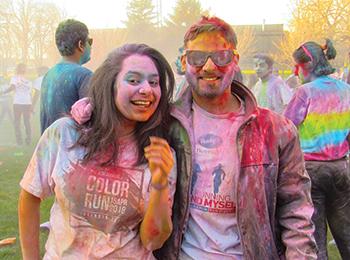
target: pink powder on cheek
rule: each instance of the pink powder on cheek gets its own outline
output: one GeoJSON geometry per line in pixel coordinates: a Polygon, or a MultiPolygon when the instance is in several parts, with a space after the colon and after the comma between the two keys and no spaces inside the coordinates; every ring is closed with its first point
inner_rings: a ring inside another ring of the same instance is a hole
{"type": "Polygon", "coordinates": [[[153,94],[155,99],[159,101],[158,102],[160,101],[162,95],[162,91],[160,86],[157,87],[153,89],[153,94]]]}

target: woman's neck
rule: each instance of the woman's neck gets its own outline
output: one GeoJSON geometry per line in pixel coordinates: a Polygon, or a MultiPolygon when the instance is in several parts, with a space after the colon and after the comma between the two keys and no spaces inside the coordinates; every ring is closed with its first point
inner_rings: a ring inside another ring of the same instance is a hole
{"type": "Polygon", "coordinates": [[[133,135],[136,128],[136,123],[135,121],[131,121],[126,119],[124,119],[121,123],[117,133],[119,137],[127,137],[133,135]]]}

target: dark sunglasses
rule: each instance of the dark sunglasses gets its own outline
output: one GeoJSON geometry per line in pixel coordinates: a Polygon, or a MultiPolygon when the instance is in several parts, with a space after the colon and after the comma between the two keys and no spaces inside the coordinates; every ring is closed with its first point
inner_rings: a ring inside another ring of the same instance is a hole
{"type": "Polygon", "coordinates": [[[90,46],[92,46],[93,42],[93,38],[88,38],[87,41],[90,46]]]}
{"type": "Polygon", "coordinates": [[[199,67],[204,66],[208,59],[210,57],[213,62],[218,66],[225,66],[231,63],[235,54],[233,50],[222,50],[211,52],[206,52],[194,50],[187,50],[186,53],[187,62],[192,66],[194,66],[199,67]]]}

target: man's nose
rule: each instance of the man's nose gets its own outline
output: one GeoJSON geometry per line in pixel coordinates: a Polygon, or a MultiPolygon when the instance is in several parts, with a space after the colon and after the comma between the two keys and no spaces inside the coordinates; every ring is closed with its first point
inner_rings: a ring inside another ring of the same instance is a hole
{"type": "Polygon", "coordinates": [[[212,60],[211,57],[208,57],[207,61],[205,63],[202,68],[204,71],[208,71],[216,69],[217,66],[216,65],[212,60]]]}

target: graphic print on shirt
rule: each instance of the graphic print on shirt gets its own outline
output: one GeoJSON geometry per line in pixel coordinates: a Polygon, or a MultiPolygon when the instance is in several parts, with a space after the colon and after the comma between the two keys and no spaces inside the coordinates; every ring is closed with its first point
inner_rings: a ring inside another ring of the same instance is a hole
{"type": "Polygon", "coordinates": [[[25,93],[31,90],[30,82],[27,80],[23,78],[18,78],[18,84],[16,86],[16,91],[22,92],[26,92],[25,93]]]}
{"type": "Polygon", "coordinates": [[[222,166],[220,162],[219,165],[215,167],[213,172],[212,174],[214,177],[214,181],[213,179],[214,185],[214,194],[216,195],[219,191],[220,186],[222,182],[225,178],[226,174],[222,168],[222,166]]]}
{"type": "Polygon", "coordinates": [[[32,89],[32,85],[30,81],[21,76],[13,76],[11,80],[10,85],[14,85],[15,87],[15,92],[13,98],[13,104],[23,104],[30,105],[32,102],[31,93],[32,89]]]}
{"type": "Polygon", "coordinates": [[[192,178],[191,187],[191,194],[193,193],[193,189],[197,181],[198,177],[198,176],[202,171],[199,165],[200,164],[195,163],[194,166],[192,178]]]}
{"type": "Polygon", "coordinates": [[[144,203],[142,196],[142,190],[144,178],[144,171],[139,169],[118,167],[114,166],[100,168],[93,161],[85,165],[71,163],[71,167],[64,177],[66,185],[64,191],[70,202],[70,209],[73,214],[70,217],[70,224],[79,226],[84,225],[91,226],[107,234],[126,230],[132,228],[141,221],[144,203]]]}
{"type": "Polygon", "coordinates": [[[228,161],[232,160],[229,155],[223,155],[228,142],[224,143],[222,137],[216,135],[211,133],[207,133],[198,137],[196,144],[196,163],[194,164],[191,187],[192,194],[191,199],[191,208],[206,212],[226,214],[230,214],[235,213],[235,205],[233,195],[233,178],[226,178],[226,171],[224,165],[228,165],[228,161]]]}

